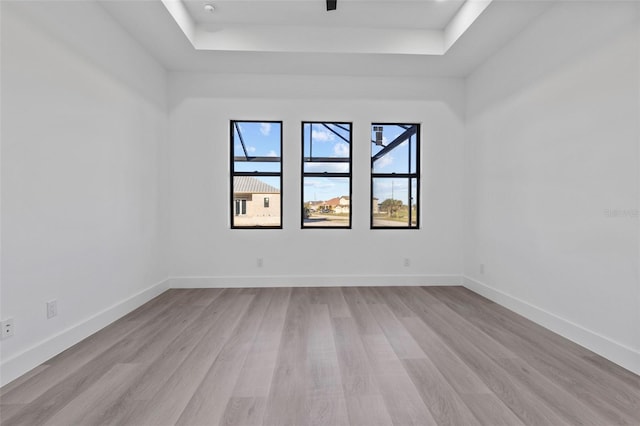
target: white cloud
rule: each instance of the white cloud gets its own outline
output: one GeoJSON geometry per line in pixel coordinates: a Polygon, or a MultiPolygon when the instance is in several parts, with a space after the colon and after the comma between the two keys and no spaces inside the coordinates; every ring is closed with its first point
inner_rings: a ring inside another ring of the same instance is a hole
{"type": "Polygon", "coordinates": [[[304,186],[313,188],[318,189],[326,189],[335,187],[335,184],[330,181],[317,181],[305,180],[304,186]]]}
{"type": "Polygon", "coordinates": [[[305,171],[310,173],[319,172],[340,173],[349,173],[349,164],[345,163],[305,163],[305,171]]]}
{"type": "Polygon", "coordinates": [[[379,179],[374,182],[374,195],[381,202],[387,199],[392,198],[402,200],[405,202],[408,198],[408,187],[406,179],[390,180],[392,179],[379,179]]]}
{"type": "Polygon", "coordinates": [[[261,123],[260,126],[260,131],[262,135],[267,136],[270,134],[271,128],[271,123],[261,123]]]}
{"type": "Polygon", "coordinates": [[[334,145],[334,154],[339,157],[348,157],[349,155],[349,146],[345,143],[339,142],[334,145]]]}
{"type": "Polygon", "coordinates": [[[394,190],[402,189],[405,190],[408,188],[408,180],[405,178],[378,178],[380,179],[375,179],[374,184],[374,190],[382,190],[394,188],[394,190]]]}
{"type": "Polygon", "coordinates": [[[379,168],[381,169],[386,167],[392,164],[394,160],[394,158],[389,154],[382,156],[379,160],[376,161],[375,165],[379,168]]]}
{"type": "Polygon", "coordinates": [[[315,141],[321,141],[325,142],[334,140],[335,139],[335,135],[331,132],[325,131],[312,130],[312,140],[315,141]]]}
{"type": "Polygon", "coordinates": [[[269,157],[276,157],[279,155],[273,150],[272,150],[268,152],[266,156],[269,157]]]}
{"type": "MultiPolygon", "coordinates": [[[[243,154],[243,150],[244,152],[242,145],[238,143],[237,145],[236,143],[234,149],[237,156],[243,154]]],[[[254,153],[256,150],[256,148],[252,146],[248,146],[246,145],[245,147],[248,154],[254,153]]]]}

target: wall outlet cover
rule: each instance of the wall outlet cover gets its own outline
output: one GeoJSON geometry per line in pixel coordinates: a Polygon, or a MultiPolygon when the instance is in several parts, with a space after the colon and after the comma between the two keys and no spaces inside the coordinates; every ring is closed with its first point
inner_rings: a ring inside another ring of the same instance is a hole
{"type": "Polygon", "coordinates": [[[8,318],[8,319],[1,321],[0,325],[1,327],[1,338],[4,339],[8,338],[14,335],[14,331],[13,318],[8,318]]]}
{"type": "Polygon", "coordinates": [[[57,316],[58,312],[57,307],[57,300],[51,300],[46,303],[47,311],[47,318],[49,319],[54,317],[57,316]]]}

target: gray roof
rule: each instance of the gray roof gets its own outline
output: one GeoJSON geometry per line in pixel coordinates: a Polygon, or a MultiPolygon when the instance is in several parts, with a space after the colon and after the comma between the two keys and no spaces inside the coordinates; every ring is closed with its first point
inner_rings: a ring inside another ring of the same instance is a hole
{"type": "Polygon", "coordinates": [[[260,193],[264,194],[273,193],[280,193],[279,189],[276,188],[256,178],[249,176],[234,176],[234,193],[260,193]]]}

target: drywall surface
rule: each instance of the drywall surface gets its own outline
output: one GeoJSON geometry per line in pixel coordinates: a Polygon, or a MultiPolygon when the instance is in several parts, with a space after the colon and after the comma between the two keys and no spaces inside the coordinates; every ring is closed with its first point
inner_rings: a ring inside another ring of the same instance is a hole
{"type": "Polygon", "coordinates": [[[15,336],[2,341],[1,351],[3,384],[102,327],[157,294],[167,273],[164,251],[167,220],[163,206],[167,199],[161,185],[166,185],[161,163],[166,161],[166,137],[168,120],[166,105],[166,73],[94,2],[2,2],[2,263],[1,302],[2,318],[14,317],[15,336]],[[47,320],[45,303],[57,299],[58,316],[47,320]]]}
{"type": "Polygon", "coordinates": [[[638,5],[634,2],[559,2],[468,78],[465,196],[465,285],[511,308],[633,370],[640,372],[640,285],[638,279],[638,187],[640,126],[638,5]]]}
{"type": "Polygon", "coordinates": [[[188,73],[171,73],[169,82],[171,143],[170,153],[172,286],[297,285],[458,284],[461,270],[462,168],[464,85],[460,79],[435,80],[305,76],[212,75],[188,73]],[[229,120],[283,120],[283,230],[230,229],[229,161],[230,157],[229,120]],[[344,121],[353,123],[352,229],[301,229],[301,121],[344,121]],[[422,187],[419,230],[369,230],[371,122],[422,123],[422,187]],[[404,266],[404,258],[410,258],[410,266],[404,266]],[[263,267],[258,266],[257,258],[263,258],[263,267]]]}

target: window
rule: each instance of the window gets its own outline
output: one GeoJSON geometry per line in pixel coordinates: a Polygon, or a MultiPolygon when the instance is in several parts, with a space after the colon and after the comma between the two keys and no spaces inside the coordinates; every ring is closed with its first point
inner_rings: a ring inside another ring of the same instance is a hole
{"type": "Polygon", "coordinates": [[[351,141],[351,123],[333,122],[302,122],[302,129],[302,228],[351,228],[351,141]]]}
{"type": "Polygon", "coordinates": [[[419,228],[419,194],[420,178],[419,174],[420,142],[420,124],[372,124],[371,177],[371,228],[398,228],[415,229],[419,228]]]}
{"type": "Polygon", "coordinates": [[[244,199],[236,199],[235,202],[235,215],[237,216],[242,215],[246,215],[246,200],[244,199]]]}
{"type": "Polygon", "coordinates": [[[230,121],[231,147],[231,228],[282,228],[281,212],[282,208],[281,190],[282,182],[281,163],[282,141],[282,122],[256,121],[230,121]]]}

